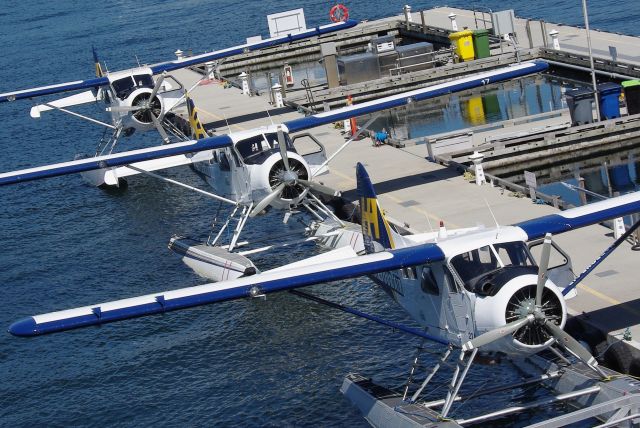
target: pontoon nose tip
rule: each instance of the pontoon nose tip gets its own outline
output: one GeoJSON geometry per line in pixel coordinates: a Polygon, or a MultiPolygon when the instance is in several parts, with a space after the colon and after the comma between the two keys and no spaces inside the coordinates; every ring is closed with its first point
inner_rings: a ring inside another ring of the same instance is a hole
{"type": "Polygon", "coordinates": [[[15,322],[9,326],[8,331],[11,335],[22,337],[27,337],[34,336],[38,334],[37,325],[33,317],[28,317],[15,322]]]}

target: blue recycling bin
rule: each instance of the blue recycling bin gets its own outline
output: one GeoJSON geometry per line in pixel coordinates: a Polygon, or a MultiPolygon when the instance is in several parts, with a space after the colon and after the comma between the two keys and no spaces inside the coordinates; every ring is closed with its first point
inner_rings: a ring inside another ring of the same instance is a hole
{"type": "Polygon", "coordinates": [[[600,119],[603,120],[611,119],[620,117],[620,107],[619,98],[622,91],[622,86],[618,84],[610,82],[606,82],[597,85],[598,98],[600,106],[600,119]]]}

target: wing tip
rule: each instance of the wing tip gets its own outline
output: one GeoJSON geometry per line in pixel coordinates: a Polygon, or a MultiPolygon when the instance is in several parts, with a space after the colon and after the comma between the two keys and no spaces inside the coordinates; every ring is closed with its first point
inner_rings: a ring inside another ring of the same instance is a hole
{"type": "Polygon", "coordinates": [[[27,317],[29,318],[24,318],[15,322],[9,326],[8,331],[12,335],[20,337],[30,337],[35,336],[39,334],[36,321],[33,317],[27,317]]]}

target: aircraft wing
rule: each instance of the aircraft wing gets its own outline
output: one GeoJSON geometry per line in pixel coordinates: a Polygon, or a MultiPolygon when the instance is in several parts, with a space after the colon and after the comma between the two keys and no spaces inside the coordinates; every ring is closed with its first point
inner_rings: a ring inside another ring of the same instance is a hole
{"type": "MultiPolygon", "coordinates": [[[[423,100],[488,84],[507,80],[543,71],[549,67],[543,60],[517,64],[491,71],[472,75],[468,77],[415,90],[335,110],[293,120],[283,123],[289,132],[295,132],[353,117],[408,104],[410,102],[423,100]]],[[[146,149],[143,154],[139,151],[123,152],[108,160],[99,158],[53,165],[14,172],[0,174],[0,185],[11,184],[19,182],[108,167],[126,165],[134,162],[222,147],[231,144],[230,138],[221,145],[217,145],[219,141],[224,141],[224,136],[201,139],[197,143],[191,142],[163,146],[156,149],[146,149]]]]}
{"type": "Polygon", "coordinates": [[[522,229],[527,235],[529,240],[541,238],[547,233],[557,234],[594,224],[607,220],[638,212],[640,212],[640,192],[632,193],[578,207],[530,220],[518,223],[513,225],[522,229]]]}
{"type": "MultiPolygon", "coordinates": [[[[243,53],[322,35],[354,27],[358,22],[354,20],[321,26],[301,32],[286,35],[246,44],[182,59],[156,64],[150,67],[154,74],[158,74],[164,71],[171,71],[243,53]]],[[[0,94],[0,103],[5,102],[77,90],[94,88],[109,85],[109,78],[105,76],[86,80],[81,80],[4,93],[0,94]]]]}
{"type": "Polygon", "coordinates": [[[0,103],[3,102],[12,101],[47,95],[70,91],[85,89],[96,88],[108,85],[110,80],[106,77],[100,77],[87,80],[82,80],[46,86],[43,86],[29,89],[10,92],[0,94],[0,103]]]}
{"type": "Polygon", "coordinates": [[[358,22],[354,20],[346,20],[348,21],[335,23],[317,27],[313,29],[263,40],[252,43],[249,43],[186,58],[157,64],[150,67],[154,74],[171,71],[220,59],[235,55],[262,49],[326,34],[354,27],[358,22]]]}
{"type": "Polygon", "coordinates": [[[423,88],[362,103],[289,121],[284,123],[290,132],[295,132],[342,120],[383,110],[406,105],[412,102],[425,100],[448,94],[508,80],[543,71],[549,67],[545,61],[532,61],[512,65],[505,67],[434,85],[423,88]]]}
{"type": "Polygon", "coordinates": [[[177,143],[154,147],[83,159],[5,173],[0,174],[0,186],[51,177],[100,169],[116,167],[161,158],[231,146],[233,142],[227,134],[203,139],[177,143]]]}
{"type": "Polygon", "coordinates": [[[12,334],[18,336],[34,336],[160,313],[224,301],[261,295],[326,282],[352,278],[444,259],[444,252],[435,244],[424,244],[416,246],[307,265],[297,265],[238,279],[155,293],[142,296],[29,317],[18,321],[11,325],[8,330],[12,334]]]}

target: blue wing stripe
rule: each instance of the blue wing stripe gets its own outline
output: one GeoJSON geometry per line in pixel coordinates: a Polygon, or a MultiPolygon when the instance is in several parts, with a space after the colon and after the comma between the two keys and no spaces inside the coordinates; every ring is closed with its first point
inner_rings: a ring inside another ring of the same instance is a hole
{"type": "Polygon", "coordinates": [[[67,330],[160,313],[251,296],[253,289],[261,294],[281,291],[326,282],[362,276],[443,259],[445,255],[436,244],[425,244],[413,247],[405,248],[319,265],[300,268],[290,271],[275,271],[235,280],[152,294],[136,298],[106,303],[99,305],[22,319],[9,326],[9,333],[18,336],[32,336],[67,330]]]}
{"type": "Polygon", "coordinates": [[[582,227],[598,223],[607,220],[638,212],[640,212],[640,191],[580,207],[522,222],[512,225],[522,229],[527,235],[529,240],[535,239],[543,237],[547,233],[558,234],[582,227]]]}
{"type": "Polygon", "coordinates": [[[295,132],[346,119],[404,105],[414,101],[420,101],[485,85],[489,83],[494,83],[544,71],[549,67],[545,61],[532,61],[532,62],[515,65],[483,73],[441,84],[434,85],[429,87],[354,105],[335,110],[285,122],[289,132],[295,132]]]}
{"type": "Polygon", "coordinates": [[[358,22],[354,20],[347,20],[349,21],[317,27],[316,28],[299,33],[267,39],[259,42],[234,47],[222,50],[174,61],[157,64],[150,67],[154,74],[170,71],[204,63],[204,62],[211,61],[265,48],[275,46],[316,36],[318,36],[354,27],[358,22]]]}
{"type": "Polygon", "coordinates": [[[0,102],[4,102],[30,98],[33,97],[41,96],[76,90],[86,89],[108,85],[109,81],[107,77],[102,77],[81,81],[71,82],[23,90],[0,94],[0,102]]]}
{"type": "Polygon", "coordinates": [[[232,140],[227,134],[183,143],[177,143],[159,147],[138,150],[62,163],[0,174],[0,186],[80,172],[132,164],[138,162],[194,152],[215,149],[233,145],[232,140]]]}

